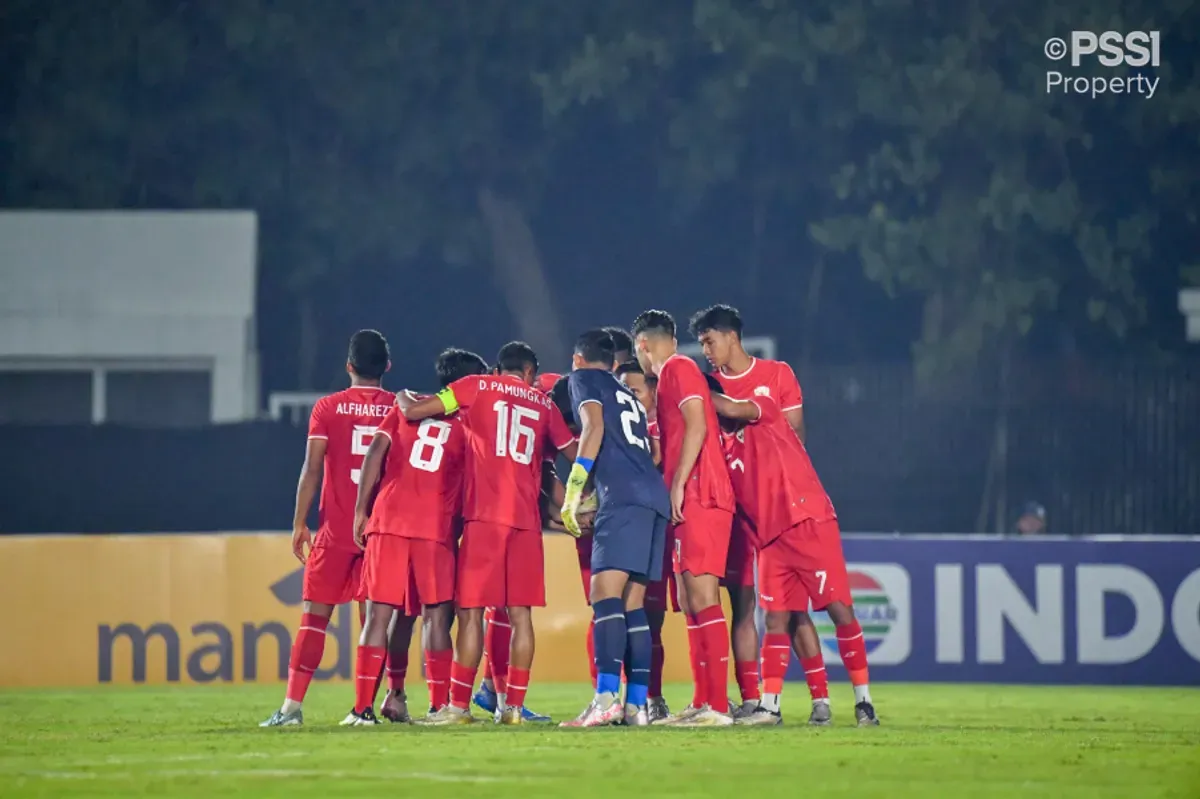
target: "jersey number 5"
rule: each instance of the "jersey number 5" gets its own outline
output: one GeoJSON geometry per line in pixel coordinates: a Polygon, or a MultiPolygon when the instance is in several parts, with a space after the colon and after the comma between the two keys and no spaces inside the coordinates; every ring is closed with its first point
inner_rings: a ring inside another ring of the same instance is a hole
{"type": "Polygon", "coordinates": [[[437,472],[444,458],[444,447],[450,436],[452,428],[448,422],[433,418],[429,418],[421,422],[417,431],[417,438],[412,447],[408,461],[412,467],[429,472],[437,472]]]}
{"type": "Polygon", "coordinates": [[[628,442],[643,449],[650,453],[650,444],[647,439],[637,435],[634,427],[644,415],[644,409],[639,400],[631,394],[620,391],[615,393],[618,403],[629,407],[621,412],[620,416],[623,432],[628,442]]]}
{"type": "MultiPolygon", "coordinates": [[[[376,432],[377,427],[371,426],[356,425],[353,430],[351,441],[351,454],[356,457],[364,457],[376,432]]],[[[360,483],[362,471],[361,467],[351,469],[351,480],[356,486],[360,483]]]]}
{"type": "Polygon", "coordinates": [[[533,461],[537,433],[525,422],[537,422],[540,418],[540,413],[536,410],[520,406],[510,406],[506,401],[500,400],[495,403],[493,409],[497,412],[496,457],[509,457],[518,464],[530,465],[533,461]]]}

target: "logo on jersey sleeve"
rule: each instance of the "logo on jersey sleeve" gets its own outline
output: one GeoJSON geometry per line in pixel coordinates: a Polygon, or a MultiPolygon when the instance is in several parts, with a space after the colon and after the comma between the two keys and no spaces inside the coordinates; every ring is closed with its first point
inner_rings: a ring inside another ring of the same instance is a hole
{"type": "MultiPolygon", "coordinates": [[[[848,576],[855,612],[863,631],[864,646],[872,664],[894,665],[904,662],[911,653],[911,627],[910,582],[908,572],[899,564],[848,564],[848,576]]],[[[825,612],[813,613],[827,665],[841,665],[835,627],[825,612]]]]}

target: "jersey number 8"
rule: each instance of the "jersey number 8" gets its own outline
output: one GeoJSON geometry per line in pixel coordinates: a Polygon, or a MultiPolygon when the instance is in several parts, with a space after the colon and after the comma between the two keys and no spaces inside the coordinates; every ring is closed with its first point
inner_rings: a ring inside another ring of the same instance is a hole
{"type": "Polygon", "coordinates": [[[430,418],[421,422],[417,431],[417,438],[412,447],[408,461],[412,467],[429,472],[437,472],[443,460],[444,454],[444,447],[449,439],[452,429],[450,424],[445,421],[434,418],[430,418]]]}
{"type": "Polygon", "coordinates": [[[631,394],[619,390],[616,394],[618,403],[631,406],[620,414],[623,432],[628,442],[643,449],[647,452],[651,451],[649,440],[636,434],[634,426],[644,417],[645,411],[640,401],[631,394]]]}
{"type": "Polygon", "coordinates": [[[495,403],[493,409],[497,412],[496,457],[508,457],[519,464],[528,465],[533,462],[536,434],[534,429],[526,424],[525,421],[536,422],[540,419],[540,413],[536,410],[520,406],[510,406],[506,401],[500,400],[495,403]]]}

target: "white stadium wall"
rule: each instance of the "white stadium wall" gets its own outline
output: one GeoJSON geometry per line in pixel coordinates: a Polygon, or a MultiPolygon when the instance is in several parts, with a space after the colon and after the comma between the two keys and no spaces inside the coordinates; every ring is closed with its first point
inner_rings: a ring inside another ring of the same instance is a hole
{"type": "MultiPolygon", "coordinates": [[[[257,217],[251,212],[0,212],[0,379],[10,395],[87,391],[90,422],[115,421],[114,400],[133,395],[152,396],[158,388],[175,401],[199,385],[205,389],[203,422],[234,422],[258,416],[258,369],[255,338],[255,295],[257,276],[257,217]]],[[[0,421],[32,421],[20,418],[14,399],[7,406],[0,400],[0,421]]],[[[64,408],[77,407],[82,400],[64,401],[64,408]]]]}

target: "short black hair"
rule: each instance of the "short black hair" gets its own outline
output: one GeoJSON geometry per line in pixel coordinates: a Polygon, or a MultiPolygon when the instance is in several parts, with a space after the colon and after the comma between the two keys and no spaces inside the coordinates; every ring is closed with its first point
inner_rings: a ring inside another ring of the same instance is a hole
{"type": "Polygon", "coordinates": [[[651,388],[656,390],[658,383],[658,379],[657,375],[646,373],[645,378],[647,386],[651,388]]]}
{"type": "Polygon", "coordinates": [[[381,333],[372,329],[365,329],[357,332],[350,339],[347,361],[357,376],[367,379],[379,379],[387,370],[390,359],[390,351],[387,341],[381,333]]]}
{"type": "Polygon", "coordinates": [[[724,389],[717,378],[710,373],[706,373],[704,376],[707,384],[710,391],[723,394],[724,393],[724,389]]]}
{"type": "Polygon", "coordinates": [[[488,367],[483,358],[476,353],[458,348],[447,348],[439,354],[435,363],[435,368],[440,385],[445,387],[463,377],[474,375],[482,375],[487,373],[488,367]]]}
{"type": "Polygon", "coordinates": [[[689,329],[692,336],[698,338],[706,332],[713,330],[724,333],[732,332],[741,337],[743,328],[743,323],[739,311],[730,305],[718,304],[697,312],[690,318],[689,329]]]}
{"type": "Polygon", "coordinates": [[[673,339],[676,335],[676,325],[673,317],[668,312],[655,309],[651,309],[642,312],[634,320],[631,331],[634,337],[643,334],[671,336],[673,339]]]}
{"type": "Polygon", "coordinates": [[[622,328],[617,326],[606,326],[602,329],[612,337],[614,353],[627,352],[632,354],[634,349],[633,340],[629,333],[622,328]]]}
{"type": "Polygon", "coordinates": [[[644,371],[637,360],[629,360],[617,365],[615,369],[615,375],[618,377],[628,374],[638,374],[645,375],[644,371]]]}
{"type": "Polygon", "coordinates": [[[539,366],[536,354],[530,345],[522,341],[512,341],[502,346],[497,354],[495,368],[500,372],[523,372],[528,365],[535,373],[539,366]]]}
{"type": "Polygon", "coordinates": [[[571,404],[568,380],[569,376],[564,375],[555,382],[551,390],[551,399],[558,408],[568,425],[573,427],[577,425],[571,404]]]}
{"type": "Polygon", "coordinates": [[[590,364],[600,364],[609,369],[613,368],[615,347],[612,336],[603,328],[595,328],[584,332],[577,339],[574,346],[574,352],[582,357],[584,361],[590,364]]]}

